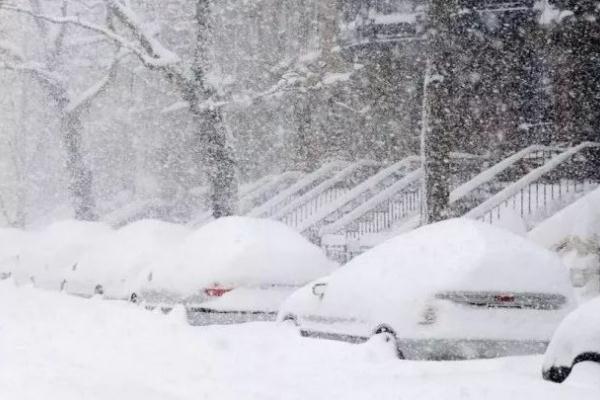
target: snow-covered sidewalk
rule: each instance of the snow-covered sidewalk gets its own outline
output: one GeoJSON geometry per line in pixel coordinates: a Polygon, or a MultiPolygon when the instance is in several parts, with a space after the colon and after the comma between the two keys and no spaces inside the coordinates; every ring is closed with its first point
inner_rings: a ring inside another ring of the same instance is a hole
{"type": "Polygon", "coordinates": [[[569,384],[557,385],[541,380],[541,357],[528,357],[462,362],[412,362],[393,359],[381,342],[358,345],[301,338],[292,327],[267,323],[253,323],[235,326],[191,327],[184,322],[183,309],[167,315],[145,311],[131,304],[93,299],[88,300],[33,288],[15,287],[11,281],[0,281],[0,397],[4,400],[44,399],[48,400],[117,399],[135,400],[206,399],[300,399],[304,400],[323,399],[516,399],[600,399],[600,388],[569,384]]]}

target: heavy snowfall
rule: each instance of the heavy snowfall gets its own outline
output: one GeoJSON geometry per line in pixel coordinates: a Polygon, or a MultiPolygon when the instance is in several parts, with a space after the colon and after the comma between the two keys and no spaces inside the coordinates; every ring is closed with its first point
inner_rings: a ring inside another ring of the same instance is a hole
{"type": "Polygon", "coordinates": [[[0,399],[12,400],[371,399],[567,399],[600,399],[600,2],[583,0],[0,0],[0,399]]]}

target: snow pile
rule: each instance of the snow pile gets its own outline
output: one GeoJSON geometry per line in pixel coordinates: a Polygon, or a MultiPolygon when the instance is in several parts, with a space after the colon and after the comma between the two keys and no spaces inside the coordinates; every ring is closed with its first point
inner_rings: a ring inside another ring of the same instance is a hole
{"type": "Polygon", "coordinates": [[[147,279],[142,290],[163,290],[187,296],[192,295],[205,288],[216,286],[233,287],[239,286],[288,285],[301,285],[330,272],[336,265],[327,259],[321,250],[292,229],[277,221],[244,217],[226,217],[212,222],[200,228],[188,236],[181,244],[157,259],[143,274],[147,279]]]}
{"type": "Polygon", "coordinates": [[[31,239],[26,247],[22,250],[18,264],[14,270],[13,276],[16,282],[21,284],[33,282],[35,286],[48,289],[59,290],[63,288],[66,276],[76,267],[83,253],[95,243],[112,233],[111,228],[102,223],[70,220],[64,220],[50,225],[42,230],[31,233],[31,239]]]}
{"type": "Polygon", "coordinates": [[[525,222],[518,212],[510,207],[503,209],[499,219],[494,222],[494,226],[499,228],[503,228],[521,236],[527,237],[528,228],[525,222]]]}
{"type": "Polygon", "coordinates": [[[557,250],[571,272],[571,278],[574,286],[578,288],[577,293],[583,299],[588,299],[600,293],[600,189],[596,189],[540,224],[529,233],[529,238],[535,242],[545,247],[557,250]]]}
{"type": "Polygon", "coordinates": [[[599,388],[552,384],[540,378],[540,356],[464,362],[422,362],[400,361],[388,356],[378,342],[358,346],[340,342],[305,339],[288,327],[265,323],[198,328],[189,326],[171,316],[148,312],[128,303],[85,299],[23,287],[17,288],[7,281],[0,283],[0,389],[2,399],[15,400],[59,399],[64,400],[186,400],[281,399],[295,400],[356,399],[466,400],[473,399],[501,400],[564,399],[597,400],[600,395],[599,388]]]}
{"type": "Polygon", "coordinates": [[[600,188],[583,197],[540,224],[529,233],[529,237],[534,241],[545,247],[549,248],[558,247],[575,237],[577,237],[584,241],[593,240],[597,241],[600,236],[600,188]]]}
{"type": "Polygon", "coordinates": [[[155,220],[141,220],[128,225],[102,238],[93,244],[81,257],[76,268],[66,276],[67,282],[66,288],[68,292],[89,295],[93,294],[96,285],[101,285],[105,296],[112,298],[129,298],[141,273],[155,259],[163,255],[171,247],[182,242],[189,231],[183,226],[155,220]]]}
{"type": "Polygon", "coordinates": [[[2,228],[0,231],[0,279],[4,279],[12,275],[14,269],[19,262],[21,252],[27,245],[30,239],[30,234],[22,230],[10,228],[2,228]]]}

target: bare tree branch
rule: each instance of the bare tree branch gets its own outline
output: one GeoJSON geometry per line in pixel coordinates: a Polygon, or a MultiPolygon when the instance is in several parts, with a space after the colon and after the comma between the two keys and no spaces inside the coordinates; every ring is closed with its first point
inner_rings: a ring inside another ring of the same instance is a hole
{"type": "Polygon", "coordinates": [[[71,114],[79,113],[85,108],[89,106],[91,102],[106,90],[111,82],[115,79],[118,65],[121,60],[131,52],[123,51],[116,55],[106,75],[72,100],[68,104],[64,111],[71,114]]]}
{"type": "Polygon", "coordinates": [[[168,66],[177,63],[179,59],[175,57],[163,58],[150,56],[143,50],[130,41],[110,30],[102,26],[81,20],[77,17],[68,16],[62,17],[57,17],[35,13],[34,11],[13,6],[0,4],[0,10],[4,10],[28,15],[37,20],[40,20],[55,24],[69,24],[85,30],[92,31],[101,34],[115,43],[129,50],[141,60],[144,64],[150,68],[159,68],[168,66]]]}
{"type": "Polygon", "coordinates": [[[62,86],[61,78],[43,68],[37,63],[24,63],[16,65],[11,63],[5,62],[0,62],[0,69],[11,70],[17,72],[29,74],[35,78],[43,85],[47,87],[54,88],[62,86]]]}

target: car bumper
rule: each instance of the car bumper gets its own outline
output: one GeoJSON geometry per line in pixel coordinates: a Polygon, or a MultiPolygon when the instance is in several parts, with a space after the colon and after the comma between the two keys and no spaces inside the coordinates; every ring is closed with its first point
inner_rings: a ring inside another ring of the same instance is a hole
{"type": "Polygon", "coordinates": [[[222,311],[199,307],[186,307],[187,319],[190,325],[198,326],[215,325],[225,325],[242,323],[260,321],[275,321],[277,314],[276,312],[260,311],[222,311]]]}
{"type": "MultiPolygon", "coordinates": [[[[398,348],[406,359],[421,360],[461,360],[537,354],[543,354],[549,341],[537,340],[513,340],[491,339],[455,339],[437,338],[417,339],[397,338],[398,348]]],[[[310,338],[342,341],[355,344],[365,343],[369,336],[302,329],[300,331],[302,336],[310,338]]]]}

